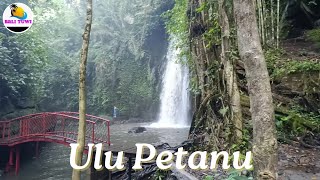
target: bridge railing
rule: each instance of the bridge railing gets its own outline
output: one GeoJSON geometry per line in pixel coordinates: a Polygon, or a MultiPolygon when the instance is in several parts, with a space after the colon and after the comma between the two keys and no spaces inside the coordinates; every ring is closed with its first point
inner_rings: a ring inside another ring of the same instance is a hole
{"type": "MultiPolygon", "coordinates": [[[[41,113],[29,115],[17,118],[7,121],[0,121],[0,145],[7,145],[11,146],[25,142],[36,141],[43,141],[56,142],[68,145],[70,143],[77,141],[79,120],[78,113],[68,112],[48,112],[46,113],[41,113]]],[[[86,126],[85,143],[102,143],[110,145],[110,121],[106,119],[100,118],[95,116],[87,115],[86,118],[86,126]]]]}
{"type": "MultiPolygon", "coordinates": [[[[96,126],[95,127],[95,131],[98,132],[106,132],[108,133],[107,138],[108,136],[107,142],[109,142],[108,144],[110,145],[110,120],[103,118],[87,114],[86,115],[86,119],[91,121],[95,122],[96,126]]],[[[105,140],[104,138],[106,137],[104,133],[96,133],[95,138],[96,142],[101,142],[101,141],[105,142],[105,140]]],[[[64,114],[76,117],[80,116],[78,112],[59,112],[59,114],[64,114]]]]}

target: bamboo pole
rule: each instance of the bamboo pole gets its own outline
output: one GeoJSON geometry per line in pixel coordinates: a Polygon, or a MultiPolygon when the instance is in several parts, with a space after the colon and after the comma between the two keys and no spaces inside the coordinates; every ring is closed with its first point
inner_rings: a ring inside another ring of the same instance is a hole
{"type": "Polygon", "coordinates": [[[263,45],[264,43],[264,39],[263,37],[264,35],[263,18],[262,5],[262,1],[261,0],[257,0],[258,16],[258,20],[259,26],[258,24],[259,28],[259,32],[262,43],[263,45]]]}
{"type": "Polygon", "coordinates": [[[276,47],[279,48],[279,41],[280,27],[279,29],[280,25],[280,0],[277,0],[277,35],[276,39],[277,43],[276,41],[276,47]]]}
{"type": "Polygon", "coordinates": [[[275,35],[274,32],[275,28],[274,30],[274,11],[273,7],[274,9],[274,4],[273,0],[270,0],[270,6],[271,6],[270,8],[271,12],[270,10],[271,25],[271,36],[272,44],[274,44],[275,35]]]}
{"type": "Polygon", "coordinates": [[[265,28],[266,28],[265,22],[266,24],[266,20],[265,11],[266,13],[265,1],[263,0],[261,0],[261,12],[262,28],[262,43],[263,45],[266,44],[266,34],[267,32],[265,28]]]}

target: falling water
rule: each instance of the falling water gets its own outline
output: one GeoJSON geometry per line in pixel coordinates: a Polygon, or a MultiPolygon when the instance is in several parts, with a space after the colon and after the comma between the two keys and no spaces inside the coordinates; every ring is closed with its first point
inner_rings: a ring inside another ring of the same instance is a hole
{"type": "Polygon", "coordinates": [[[175,41],[171,39],[166,57],[167,61],[166,68],[163,77],[162,84],[162,88],[160,96],[160,100],[161,102],[160,107],[160,111],[158,115],[158,122],[151,125],[153,127],[173,127],[171,128],[184,127],[189,126],[190,110],[190,99],[188,90],[189,78],[189,74],[187,66],[180,63],[178,57],[180,50],[175,47],[175,41]]]}

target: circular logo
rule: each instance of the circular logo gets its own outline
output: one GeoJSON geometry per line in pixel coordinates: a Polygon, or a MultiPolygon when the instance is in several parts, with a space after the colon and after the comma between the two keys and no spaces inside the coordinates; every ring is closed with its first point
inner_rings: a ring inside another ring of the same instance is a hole
{"type": "Polygon", "coordinates": [[[33,13],[30,8],[26,5],[22,3],[13,3],[6,8],[3,14],[3,23],[6,28],[10,31],[14,33],[21,33],[26,31],[32,26],[33,22],[33,13]]]}

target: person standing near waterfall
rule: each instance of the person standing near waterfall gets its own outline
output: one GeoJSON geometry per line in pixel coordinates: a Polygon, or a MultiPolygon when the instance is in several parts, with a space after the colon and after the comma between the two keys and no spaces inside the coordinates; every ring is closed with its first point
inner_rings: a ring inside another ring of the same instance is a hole
{"type": "Polygon", "coordinates": [[[115,119],[117,116],[117,108],[118,107],[114,106],[113,111],[113,118],[115,119]]]}

